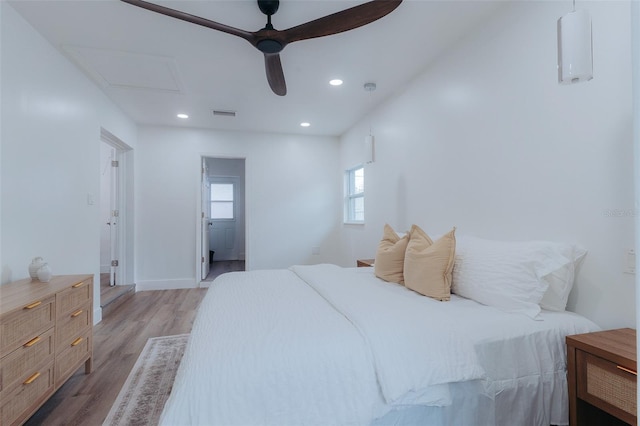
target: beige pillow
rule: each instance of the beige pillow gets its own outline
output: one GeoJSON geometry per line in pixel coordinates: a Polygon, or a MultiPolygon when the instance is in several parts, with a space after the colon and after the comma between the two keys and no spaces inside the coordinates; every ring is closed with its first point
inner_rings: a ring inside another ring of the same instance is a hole
{"type": "Polygon", "coordinates": [[[402,284],[404,280],[403,276],[404,260],[406,248],[409,241],[409,234],[399,237],[396,233],[387,223],[384,227],[383,237],[379,244],[376,254],[374,265],[375,275],[380,278],[386,281],[402,284]]]}
{"type": "Polygon", "coordinates": [[[413,225],[410,232],[410,239],[406,251],[404,262],[404,278],[406,287],[426,296],[442,301],[450,301],[450,293],[453,267],[455,258],[455,228],[435,242],[421,229],[417,226],[413,225]]]}

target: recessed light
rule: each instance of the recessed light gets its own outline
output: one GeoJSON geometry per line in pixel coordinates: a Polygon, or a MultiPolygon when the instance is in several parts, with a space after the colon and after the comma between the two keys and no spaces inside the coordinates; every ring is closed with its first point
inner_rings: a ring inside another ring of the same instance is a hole
{"type": "Polygon", "coordinates": [[[310,125],[310,123],[308,122],[304,122],[300,123],[300,126],[303,127],[309,127],[310,125]]]}
{"type": "Polygon", "coordinates": [[[183,113],[179,113],[178,115],[177,113],[177,117],[182,119],[186,119],[190,117],[188,115],[183,113]]]}
{"type": "Polygon", "coordinates": [[[330,80],[329,84],[333,86],[339,86],[343,84],[343,81],[340,79],[334,79],[330,80]]]}

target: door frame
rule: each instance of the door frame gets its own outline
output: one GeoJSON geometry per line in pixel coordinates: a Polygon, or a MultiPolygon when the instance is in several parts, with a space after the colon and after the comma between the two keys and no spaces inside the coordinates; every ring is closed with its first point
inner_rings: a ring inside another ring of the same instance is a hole
{"type": "Polygon", "coordinates": [[[100,141],[109,145],[116,150],[116,161],[118,161],[118,166],[116,169],[117,178],[116,199],[116,204],[118,212],[119,222],[117,229],[117,244],[115,248],[118,256],[118,266],[115,272],[115,280],[117,285],[133,284],[133,244],[132,219],[130,213],[130,200],[133,200],[133,187],[127,182],[133,182],[133,160],[132,156],[133,152],[133,148],[104,128],[100,128],[100,141]]]}
{"type": "MultiPolygon", "coordinates": [[[[197,287],[209,287],[211,282],[200,279],[202,266],[201,262],[202,252],[202,231],[201,227],[202,209],[202,187],[203,165],[206,158],[224,159],[233,160],[244,160],[245,166],[244,176],[245,188],[244,210],[245,218],[245,270],[251,270],[250,237],[250,223],[251,213],[249,208],[251,195],[250,192],[250,163],[248,155],[223,155],[212,153],[201,153],[193,160],[198,165],[194,165],[194,187],[198,189],[196,192],[197,196],[194,215],[195,219],[196,251],[194,266],[197,287]]],[[[208,258],[204,260],[208,261],[208,258]]]]}

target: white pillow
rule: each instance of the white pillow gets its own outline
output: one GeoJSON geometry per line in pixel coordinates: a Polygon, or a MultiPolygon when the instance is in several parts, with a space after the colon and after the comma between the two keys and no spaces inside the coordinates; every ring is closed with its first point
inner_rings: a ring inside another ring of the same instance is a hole
{"type": "Polygon", "coordinates": [[[498,308],[505,311],[520,313],[536,319],[541,309],[540,304],[545,297],[544,309],[564,310],[573,281],[576,261],[582,258],[586,252],[576,246],[544,241],[511,242],[495,241],[466,236],[459,236],[456,251],[456,259],[453,272],[452,292],[480,303],[498,308]],[[553,289],[546,295],[549,288],[553,289]]]}
{"type": "Polygon", "coordinates": [[[563,256],[570,260],[563,267],[554,271],[543,278],[549,285],[540,303],[541,308],[554,311],[565,311],[570,292],[574,284],[577,271],[587,253],[585,249],[577,245],[556,243],[563,256]]]}

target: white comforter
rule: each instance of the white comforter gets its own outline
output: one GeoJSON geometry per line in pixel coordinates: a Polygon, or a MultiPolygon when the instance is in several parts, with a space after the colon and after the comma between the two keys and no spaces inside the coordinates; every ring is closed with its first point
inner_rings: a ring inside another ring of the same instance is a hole
{"type": "Polygon", "coordinates": [[[371,268],[345,269],[330,265],[295,266],[288,270],[257,271],[222,275],[213,283],[201,305],[169,400],[162,415],[161,425],[229,425],[368,424],[393,410],[412,405],[445,406],[451,404],[451,383],[478,383],[475,389],[493,401],[495,395],[515,389],[532,378],[563,398],[558,402],[546,402],[555,414],[541,416],[541,422],[554,418],[559,424],[566,415],[564,336],[598,329],[593,323],[575,314],[543,312],[543,321],[534,321],[524,316],[509,314],[454,296],[450,302],[439,302],[419,295],[401,286],[384,282],[374,277],[371,268]]]}

